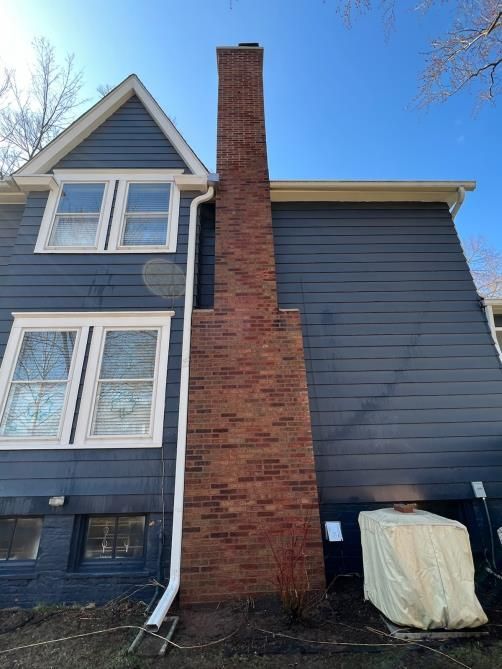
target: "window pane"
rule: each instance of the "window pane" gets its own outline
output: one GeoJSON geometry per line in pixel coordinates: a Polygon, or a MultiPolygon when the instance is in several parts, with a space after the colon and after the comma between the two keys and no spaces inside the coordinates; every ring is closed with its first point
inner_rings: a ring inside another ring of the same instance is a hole
{"type": "Polygon", "coordinates": [[[494,320],[496,327],[502,327],[502,314],[494,314],[494,320]]]}
{"type": "Polygon", "coordinates": [[[10,560],[33,560],[37,557],[41,534],[42,522],[42,518],[18,518],[17,521],[9,557],[10,560]]]}
{"type": "Polygon", "coordinates": [[[150,434],[152,391],[153,382],[132,382],[99,382],[91,434],[96,435],[134,435],[142,436],[150,434]]]}
{"type": "Polygon", "coordinates": [[[63,187],[59,201],[57,211],[59,213],[100,213],[105,184],[101,183],[66,183],[63,187]]]}
{"type": "Polygon", "coordinates": [[[106,336],[100,375],[100,379],[148,379],[154,376],[158,332],[154,330],[139,331],[111,330],[106,332],[106,336]]]}
{"type": "Polygon", "coordinates": [[[128,213],[139,212],[145,213],[148,212],[168,212],[169,208],[170,184],[162,183],[130,183],[128,190],[128,194],[126,210],[128,213]]]}
{"type": "Polygon", "coordinates": [[[9,548],[11,544],[12,536],[14,530],[15,524],[15,519],[0,519],[0,560],[7,560],[8,556],[9,548]]]}
{"type": "Polygon", "coordinates": [[[124,246],[162,246],[166,244],[167,240],[167,232],[168,220],[166,216],[145,218],[140,216],[126,216],[122,244],[124,246]]]}
{"type": "Polygon", "coordinates": [[[122,559],[137,559],[143,556],[144,531],[145,523],[145,516],[137,516],[135,517],[118,517],[118,523],[116,549],[116,557],[122,559]]]}
{"type": "Polygon", "coordinates": [[[84,559],[111,559],[113,556],[113,550],[115,539],[115,529],[116,521],[115,517],[102,517],[98,518],[89,518],[87,534],[84,555],[84,559]]]}
{"type": "Polygon", "coordinates": [[[89,518],[84,553],[84,559],[140,559],[143,555],[145,516],[133,516],[125,517],[106,516],[89,518]]]}
{"type": "Polygon", "coordinates": [[[48,437],[57,436],[59,432],[60,419],[66,391],[66,382],[58,383],[13,383],[10,389],[0,428],[1,436],[26,437],[48,437]]]}
{"type": "Polygon", "coordinates": [[[76,331],[26,331],[24,335],[20,352],[13,377],[13,381],[38,380],[67,380],[71,364],[76,336],[76,331]]]}
{"type": "Polygon", "coordinates": [[[98,228],[99,216],[86,216],[82,217],[62,216],[57,215],[52,230],[49,241],[49,246],[63,247],[68,246],[95,246],[97,229],[98,228]]]}

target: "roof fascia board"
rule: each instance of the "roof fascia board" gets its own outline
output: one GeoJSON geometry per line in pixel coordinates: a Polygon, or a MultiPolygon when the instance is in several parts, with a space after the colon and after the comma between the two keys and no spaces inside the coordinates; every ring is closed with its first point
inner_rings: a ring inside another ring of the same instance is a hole
{"type": "Polygon", "coordinates": [[[52,174],[41,174],[39,175],[33,175],[25,176],[17,175],[13,177],[15,182],[21,191],[25,192],[36,191],[43,191],[50,190],[57,187],[57,183],[56,180],[52,174]]]}
{"type": "Polygon", "coordinates": [[[5,192],[0,191],[0,205],[19,204],[24,204],[26,201],[26,194],[21,192],[5,192]]]}
{"type": "Polygon", "coordinates": [[[208,171],[189,146],[176,128],[141,82],[136,75],[131,75],[87,111],[15,173],[15,176],[30,176],[47,172],[65,155],[77,146],[128,100],[131,96],[136,95],[167,138],[194,174],[207,174],[208,171]]]}
{"type": "Polygon", "coordinates": [[[488,306],[490,306],[496,309],[498,314],[498,310],[502,311],[502,298],[484,298],[484,303],[488,306]]]}

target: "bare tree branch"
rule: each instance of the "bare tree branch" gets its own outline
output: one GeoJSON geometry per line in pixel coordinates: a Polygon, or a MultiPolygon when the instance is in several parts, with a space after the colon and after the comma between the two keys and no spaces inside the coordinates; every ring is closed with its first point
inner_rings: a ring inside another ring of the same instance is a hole
{"type": "Polygon", "coordinates": [[[111,85],[107,83],[108,84],[102,84],[97,87],[97,91],[102,97],[106,96],[109,92],[113,90],[114,86],[111,85]]]}
{"type": "MultiPolygon", "coordinates": [[[[493,101],[501,90],[500,71],[502,67],[502,0],[458,0],[454,3],[452,25],[446,35],[437,37],[431,41],[431,49],[425,54],[425,67],[421,77],[418,94],[415,100],[416,107],[425,107],[433,103],[446,101],[452,96],[469,87],[475,91],[481,101],[493,101]]],[[[362,13],[375,9],[381,12],[386,36],[395,28],[395,7],[403,8],[404,4],[395,0],[340,0],[337,7],[347,27],[351,26],[354,12],[362,13]]],[[[448,4],[446,0],[409,0],[407,8],[424,13],[431,10],[434,6],[448,4]]]]}
{"type": "MultiPolygon", "coordinates": [[[[62,65],[58,62],[54,49],[48,40],[43,37],[34,39],[33,46],[35,59],[31,75],[31,82],[28,90],[21,89],[14,72],[9,73],[3,96],[6,104],[0,106],[0,178],[10,174],[24,162],[30,159],[64,129],[73,118],[77,109],[84,101],[79,97],[82,86],[82,72],[75,69],[74,55],[67,55],[62,65]]],[[[2,88],[0,83],[0,101],[2,88]]]]}
{"type": "Polygon", "coordinates": [[[458,3],[457,14],[452,28],[445,37],[437,38],[432,41],[432,49],[426,56],[426,64],[416,102],[422,107],[434,102],[443,102],[470,85],[474,85],[481,100],[493,100],[500,91],[498,68],[502,62],[502,2],[498,0],[462,0],[458,3]]]}
{"type": "Polygon", "coordinates": [[[502,252],[490,247],[485,238],[478,236],[467,239],[463,244],[464,252],[472,273],[475,284],[481,296],[488,298],[495,298],[502,297],[502,252]]]}

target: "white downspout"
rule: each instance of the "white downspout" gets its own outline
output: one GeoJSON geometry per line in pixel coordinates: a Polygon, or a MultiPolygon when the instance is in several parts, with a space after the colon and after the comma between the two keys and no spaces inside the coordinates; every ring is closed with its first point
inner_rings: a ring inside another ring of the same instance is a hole
{"type": "Polygon", "coordinates": [[[172,534],[169,583],[163,595],[146,623],[146,630],[158,631],[163,622],[168,611],[179,590],[180,583],[182,534],[184,491],[185,463],[187,431],[189,372],[191,337],[191,326],[193,303],[197,227],[197,214],[199,205],[211,199],[214,194],[214,187],[209,187],[206,193],[194,198],[190,207],[188,244],[187,255],[187,269],[184,311],[179,410],[173,515],[172,534]]]}
{"type": "Polygon", "coordinates": [[[457,192],[458,192],[458,196],[454,206],[450,213],[451,213],[452,219],[453,220],[454,220],[459,210],[462,205],[465,198],[465,189],[463,186],[459,186],[457,192]]]}

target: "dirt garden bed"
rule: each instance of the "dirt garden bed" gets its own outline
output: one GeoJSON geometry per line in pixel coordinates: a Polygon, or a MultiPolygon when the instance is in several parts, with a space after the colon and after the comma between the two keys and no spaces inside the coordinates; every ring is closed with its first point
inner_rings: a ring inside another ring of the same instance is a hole
{"type": "Polygon", "coordinates": [[[145,669],[171,666],[180,669],[215,669],[243,666],[253,668],[317,667],[322,669],[335,666],[339,669],[385,669],[452,668],[462,666],[474,669],[496,669],[502,665],[502,586],[487,574],[478,585],[479,596],[490,619],[489,636],[483,639],[442,642],[427,641],[421,646],[395,640],[383,635],[387,631],[377,610],[363,599],[361,578],[345,577],[337,579],[328,596],[299,623],[291,624],[283,614],[275,599],[229,603],[201,608],[186,608],[180,614],[180,622],[173,639],[176,644],[190,648],[171,647],[164,658],[156,657],[162,641],[151,637],[145,639],[134,656],[124,652],[136,634],[135,627],[145,623],[144,604],[124,601],[101,607],[39,607],[29,610],[12,609],[0,611],[0,667],[31,669],[70,668],[121,669],[145,669]],[[16,647],[127,625],[131,627],[49,644],[37,645],[7,653],[1,651],[16,647]]]}

